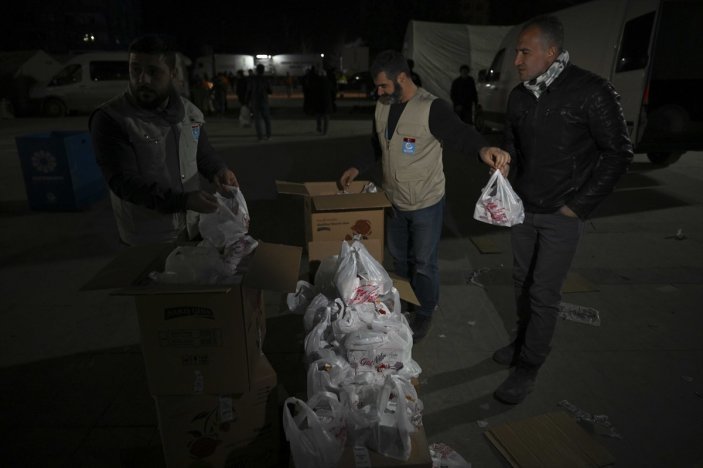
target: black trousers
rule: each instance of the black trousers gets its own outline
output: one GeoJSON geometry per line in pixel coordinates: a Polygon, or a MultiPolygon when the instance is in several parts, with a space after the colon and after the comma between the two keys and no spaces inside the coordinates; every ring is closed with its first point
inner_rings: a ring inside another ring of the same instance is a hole
{"type": "Polygon", "coordinates": [[[526,213],[524,223],[511,227],[511,239],[513,255],[513,280],[518,319],[518,341],[521,345],[520,360],[529,365],[536,366],[542,365],[548,355],[558,316],[561,299],[561,290],[575,253],[584,227],[584,222],[577,218],[572,218],[558,213],[544,214],[526,213]]]}

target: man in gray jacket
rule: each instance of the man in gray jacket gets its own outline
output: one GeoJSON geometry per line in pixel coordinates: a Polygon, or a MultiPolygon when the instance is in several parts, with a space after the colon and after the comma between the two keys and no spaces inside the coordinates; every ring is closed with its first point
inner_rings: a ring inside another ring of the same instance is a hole
{"type": "Polygon", "coordinates": [[[208,141],[202,112],[188,100],[178,95],[174,88],[175,68],[175,52],[164,39],[157,36],[145,36],[135,40],[129,47],[129,87],[125,92],[102,105],[91,115],[89,124],[97,160],[110,189],[113,209],[121,240],[128,245],[173,241],[195,237],[198,233],[198,214],[216,211],[218,205],[214,195],[200,189],[198,174],[213,182],[220,191],[223,185],[238,185],[235,175],[217,155],[208,141]]]}
{"type": "MultiPolygon", "coordinates": [[[[393,259],[396,274],[409,278],[420,305],[411,324],[416,343],[428,333],[433,313],[439,302],[438,247],[442,230],[445,192],[445,181],[442,158],[444,146],[474,158],[478,157],[491,167],[501,169],[509,162],[510,156],[500,148],[489,147],[484,138],[475,129],[460,120],[449,104],[414,84],[407,61],[400,53],[390,50],[379,54],[372,65],[371,72],[379,97],[375,110],[373,138],[377,156],[381,159],[383,174],[383,188],[392,204],[386,220],[388,249],[393,259]]],[[[344,188],[360,174],[358,167],[350,167],[342,175],[339,182],[344,188]]]]}

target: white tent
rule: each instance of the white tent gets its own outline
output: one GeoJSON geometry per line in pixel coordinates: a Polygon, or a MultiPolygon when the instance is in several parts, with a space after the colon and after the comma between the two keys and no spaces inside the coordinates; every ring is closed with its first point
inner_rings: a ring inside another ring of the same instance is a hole
{"type": "Polygon", "coordinates": [[[428,22],[411,20],[406,30],[402,52],[406,58],[414,60],[415,64],[414,70],[421,78],[423,87],[433,94],[448,101],[452,81],[459,76],[459,67],[464,64],[470,67],[472,76],[476,79],[480,69],[487,69],[502,40],[512,26],[492,26],[428,22]]]}
{"type": "Polygon", "coordinates": [[[8,75],[14,78],[21,76],[31,77],[38,82],[48,81],[61,67],[61,63],[42,50],[26,50],[22,51],[0,52],[0,75],[8,75]]]}

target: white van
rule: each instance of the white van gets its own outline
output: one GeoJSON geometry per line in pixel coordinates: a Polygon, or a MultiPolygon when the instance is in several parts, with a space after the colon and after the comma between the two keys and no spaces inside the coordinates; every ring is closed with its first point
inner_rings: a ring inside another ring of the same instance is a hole
{"type": "MultiPolygon", "coordinates": [[[[700,59],[700,46],[703,42],[703,30],[700,23],[703,18],[703,2],[699,0],[596,0],[552,13],[562,21],[565,31],[565,49],[569,51],[572,63],[606,78],[611,81],[620,95],[625,116],[636,153],[645,153],[652,162],[665,165],[675,162],[685,151],[703,150],[703,63],[700,59]]],[[[509,93],[519,82],[513,63],[515,45],[522,25],[517,25],[505,37],[488,70],[480,70],[479,75],[478,91],[480,108],[476,126],[501,129],[504,125],[506,106],[509,93]]]]}
{"type": "Polygon", "coordinates": [[[58,117],[73,112],[85,113],[90,112],[102,103],[119,94],[127,88],[129,79],[128,68],[128,55],[126,51],[110,52],[87,53],[76,56],[69,60],[58,73],[45,84],[34,88],[30,91],[30,98],[41,100],[41,108],[44,115],[52,117],[58,117]]]}
{"type": "MultiPolygon", "coordinates": [[[[129,80],[128,51],[115,51],[113,52],[94,52],[77,55],[68,61],[47,83],[30,89],[30,98],[41,101],[41,107],[43,115],[51,117],[58,117],[66,115],[72,112],[79,113],[90,113],[101,104],[127,90],[129,80]]],[[[176,85],[179,92],[184,96],[188,96],[187,75],[186,67],[192,62],[180,53],[176,53],[176,64],[177,72],[176,85]]]]}

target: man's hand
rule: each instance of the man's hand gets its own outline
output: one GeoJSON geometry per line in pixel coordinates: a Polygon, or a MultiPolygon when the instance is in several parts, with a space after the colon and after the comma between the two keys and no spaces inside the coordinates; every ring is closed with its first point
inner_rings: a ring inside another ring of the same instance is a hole
{"type": "Polygon", "coordinates": [[[188,192],[186,200],[186,209],[189,210],[201,213],[211,213],[217,210],[219,205],[215,196],[202,190],[198,191],[188,192]]]}
{"type": "Polygon", "coordinates": [[[503,175],[507,176],[509,169],[509,164],[511,160],[510,154],[503,150],[497,147],[482,147],[479,152],[480,157],[483,162],[494,170],[500,170],[503,175]]]}
{"type": "Polygon", "coordinates": [[[568,217],[577,218],[578,216],[575,212],[565,205],[564,205],[559,209],[559,213],[563,215],[568,217]]]}
{"type": "Polygon", "coordinates": [[[223,168],[215,175],[212,182],[216,185],[217,191],[223,194],[227,191],[223,186],[225,185],[232,186],[239,186],[238,181],[235,175],[231,170],[227,168],[223,168]]]}
{"type": "Polygon", "coordinates": [[[340,178],[338,182],[339,188],[342,190],[346,190],[350,185],[353,180],[357,177],[359,173],[358,169],[354,167],[351,167],[344,171],[340,178]]]}

